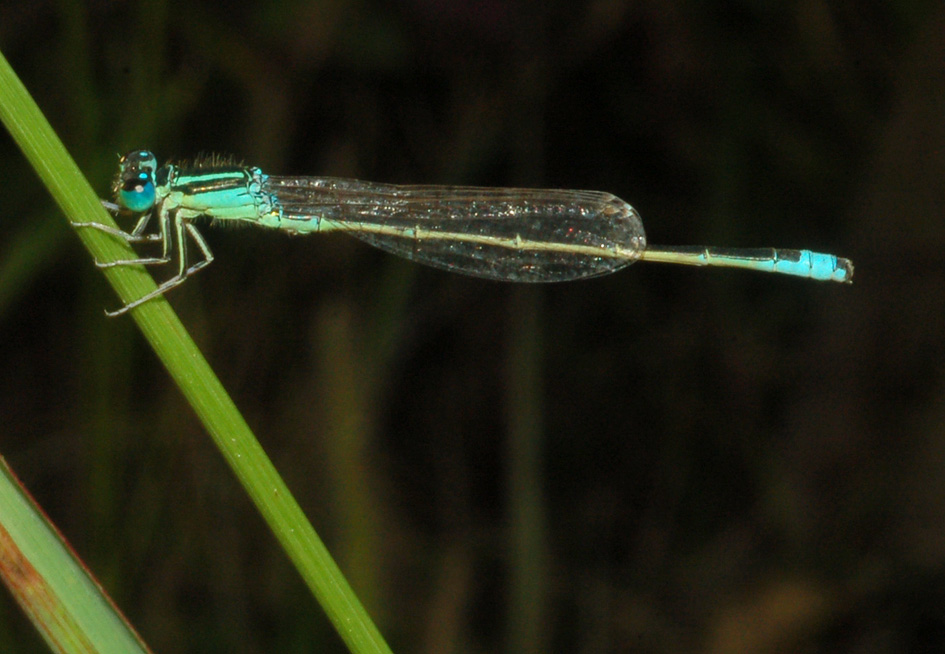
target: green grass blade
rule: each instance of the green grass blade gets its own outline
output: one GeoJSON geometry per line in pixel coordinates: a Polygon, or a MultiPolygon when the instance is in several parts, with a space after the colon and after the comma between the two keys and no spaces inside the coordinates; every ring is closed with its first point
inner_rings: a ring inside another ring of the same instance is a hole
{"type": "MultiPolygon", "coordinates": [[[[351,651],[359,653],[385,652],[389,649],[320,539],[311,526],[219,381],[166,301],[159,298],[132,310],[132,317],[190,404],[351,651]]],[[[4,58],[0,54],[0,118],[71,222],[114,223],[100,205],[96,195],[4,58]]],[[[139,297],[154,287],[154,282],[144,269],[120,267],[106,270],[106,276],[124,303],[139,297]]],[[[128,246],[94,230],[80,230],[80,236],[97,260],[110,260],[129,256],[128,246]]]]}

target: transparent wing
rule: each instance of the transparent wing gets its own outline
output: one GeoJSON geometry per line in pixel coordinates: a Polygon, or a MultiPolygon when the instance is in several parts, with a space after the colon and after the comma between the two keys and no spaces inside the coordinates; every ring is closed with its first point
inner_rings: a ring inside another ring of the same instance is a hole
{"type": "Polygon", "coordinates": [[[641,219],[632,206],[608,193],[585,191],[434,186],[400,186],[337,178],[301,178],[270,176],[265,181],[262,189],[274,195],[282,211],[282,228],[297,232],[344,230],[371,245],[417,262],[459,273],[496,280],[519,282],[552,282],[579,279],[611,273],[636,261],[647,245],[641,219]]]}

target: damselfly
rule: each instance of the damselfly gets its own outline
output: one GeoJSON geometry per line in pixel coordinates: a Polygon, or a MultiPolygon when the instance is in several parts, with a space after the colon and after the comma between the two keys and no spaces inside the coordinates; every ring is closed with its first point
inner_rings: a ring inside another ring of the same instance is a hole
{"type": "Polygon", "coordinates": [[[655,247],[647,244],[641,218],[629,204],[611,194],[593,191],[384,184],[339,178],[275,176],[216,157],[185,164],[159,166],[153,153],[139,149],[123,156],[113,189],[117,203],[103,202],[114,213],[124,210],[141,216],[130,233],[99,223],[80,223],[76,226],[98,229],[132,243],[161,242],[162,255],[98,263],[99,267],[166,264],[177,258],[177,273],[152,291],[107,315],[120,315],[172,289],[213,260],[213,255],[194,222],[207,217],[214,223],[239,221],[295,233],[345,231],[372,245],[411,260],[458,273],[495,280],[517,282],[556,282],[588,278],[614,272],[639,260],[702,266],[723,266],[786,274],[825,281],[852,282],[853,266],[849,260],[807,250],[773,249],[737,249],[696,246],[655,247]],[[199,260],[190,263],[187,240],[192,240],[200,252],[199,260]],[[157,232],[147,232],[150,220],[157,219],[157,232]]]}

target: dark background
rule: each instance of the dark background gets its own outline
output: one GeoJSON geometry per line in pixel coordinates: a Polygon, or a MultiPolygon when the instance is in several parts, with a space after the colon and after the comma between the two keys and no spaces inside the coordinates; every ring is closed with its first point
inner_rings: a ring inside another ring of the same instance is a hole
{"type": "MultiPolygon", "coordinates": [[[[746,272],[642,264],[597,281],[527,288],[464,278],[398,260],[338,234],[297,238],[247,228],[206,232],[218,261],[169,297],[397,652],[945,652],[945,226],[945,9],[940,1],[777,2],[330,0],[239,3],[2,3],[0,46],[98,191],[106,196],[119,153],[149,147],[162,159],[225,152],[274,173],[353,176],[378,181],[587,188],[614,192],[641,211],[651,243],[802,247],[850,257],[858,267],[852,287],[746,272]]],[[[0,450],[151,646],[158,652],[341,652],[344,648],[130,320],[103,317],[117,300],[10,138],[0,136],[0,450]]],[[[0,601],[0,651],[46,651],[13,602],[0,601]]]]}

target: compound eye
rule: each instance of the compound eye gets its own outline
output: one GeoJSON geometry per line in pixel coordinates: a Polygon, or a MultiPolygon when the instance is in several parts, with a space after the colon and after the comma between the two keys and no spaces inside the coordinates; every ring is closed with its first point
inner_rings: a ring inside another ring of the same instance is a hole
{"type": "Polygon", "coordinates": [[[120,205],[134,212],[144,212],[151,208],[155,201],[155,187],[150,174],[145,172],[139,172],[123,181],[118,193],[120,205]]]}
{"type": "Polygon", "coordinates": [[[142,170],[152,172],[157,169],[157,163],[155,155],[149,151],[143,150],[135,150],[124,155],[120,160],[120,165],[123,170],[142,170]]]}

